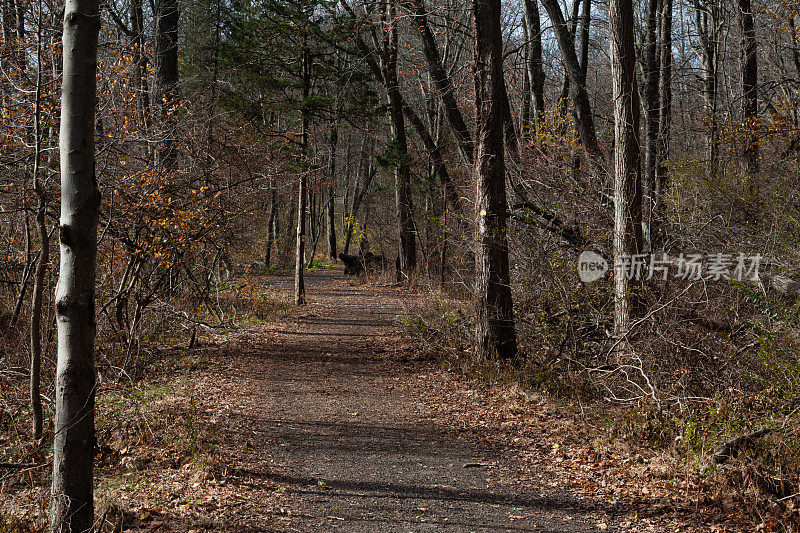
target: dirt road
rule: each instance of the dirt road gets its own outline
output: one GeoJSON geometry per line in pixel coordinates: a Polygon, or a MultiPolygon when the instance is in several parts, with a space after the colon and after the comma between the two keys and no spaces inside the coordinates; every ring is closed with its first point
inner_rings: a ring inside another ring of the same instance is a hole
{"type": "MultiPolygon", "coordinates": [[[[307,281],[309,304],[297,318],[254,329],[237,337],[219,374],[209,379],[206,403],[223,404],[221,453],[233,467],[224,474],[229,483],[247,486],[250,501],[230,509],[224,523],[232,529],[275,531],[362,531],[366,532],[479,531],[597,531],[595,522],[566,494],[550,493],[545,496],[509,481],[505,460],[494,450],[476,441],[471,442],[427,420],[415,407],[414,388],[408,384],[425,363],[407,363],[413,349],[397,326],[397,318],[412,298],[406,290],[356,285],[336,272],[310,272],[307,281]]],[[[264,290],[276,292],[287,291],[289,281],[274,277],[264,290]]]]}

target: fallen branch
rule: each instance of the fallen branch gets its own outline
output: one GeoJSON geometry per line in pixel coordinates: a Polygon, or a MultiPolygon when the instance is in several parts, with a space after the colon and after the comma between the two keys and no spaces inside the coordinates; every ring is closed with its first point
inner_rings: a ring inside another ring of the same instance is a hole
{"type": "Polygon", "coordinates": [[[740,449],[744,446],[752,443],[756,440],[767,435],[774,430],[770,428],[763,428],[751,433],[739,436],[724,443],[711,457],[715,464],[724,464],[732,457],[736,457],[740,449]]]}

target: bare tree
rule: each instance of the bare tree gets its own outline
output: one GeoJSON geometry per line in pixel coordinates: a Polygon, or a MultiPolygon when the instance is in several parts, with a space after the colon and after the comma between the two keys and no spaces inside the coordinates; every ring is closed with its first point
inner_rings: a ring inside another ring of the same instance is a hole
{"type": "Polygon", "coordinates": [[[644,92],[645,126],[645,137],[643,173],[643,205],[644,239],[647,247],[651,245],[651,227],[655,204],[657,163],[659,150],[658,145],[660,126],[660,118],[659,114],[661,110],[659,86],[661,69],[660,65],[661,55],[658,43],[658,22],[662,0],[649,0],[647,10],[645,35],[642,58],[645,88],[644,92]]]}
{"type": "Polygon", "coordinates": [[[393,0],[387,3],[381,15],[384,29],[383,48],[383,77],[385,81],[392,133],[392,141],[389,151],[395,171],[395,188],[398,223],[400,269],[407,276],[416,269],[417,263],[415,226],[413,218],[413,198],[411,188],[410,162],[409,158],[402,97],[400,91],[397,75],[398,43],[398,32],[395,1],[393,0]]]}
{"type": "Polygon", "coordinates": [[[518,353],[510,281],[506,217],[507,205],[505,183],[504,142],[504,120],[502,36],[500,22],[501,0],[473,0],[474,46],[473,50],[476,115],[475,153],[476,207],[477,211],[475,285],[476,309],[476,355],[480,360],[512,359],[518,353]]]}
{"type": "Polygon", "coordinates": [[[93,526],[93,460],[95,444],[94,415],[95,391],[94,347],[95,333],[95,283],[99,194],[96,181],[94,151],[96,91],[97,45],[100,23],[99,0],[66,0],[63,27],[63,73],[60,142],[61,166],[60,275],[56,293],[56,312],[58,328],[58,356],[56,377],[55,426],[51,512],[51,531],[60,532],[91,531],[93,526]]]}
{"type": "Polygon", "coordinates": [[[544,111],[544,74],[543,67],[540,16],[537,0],[524,0],[524,19],[527,38],[525,49],[525,63],[527,75],[530,85],[530,106],[533,112],[534,133],[538,134],[540,125],[544,111]]]}
{"type": "Polygon", "coordinates": [[[329,258],[335,260],[337,256],[337,244],[335,222],[335,194],[336,164],[338,140],[338,123],[335,119],[331,124],[331,128],[329,144],[328,178],[331,182],[327,188],[326,209],[326,223],[328,243],[328,252],[329,258]]]}
{"type": "Polygon", "coordinates": [[[308,44],[308,37],[305,31],[302,36],[303,40],[301,66],[303,106],[301,110],[302,120],[301,145],[302,153],[301,160],[303,164],[300,173],[298,189],[298,199],[295,264],[295,284],[294,297],[296,306],[306,304],[304,277],[304,264],[306,233],[308,174],[307,162],[309,145],[309,112],[306,104],[310,95],[311,74],[310,69],[311,55],[308,44]]]}
{"type": "Polygon", "coordinates": [[[159,147],[157,151],[157,166],[169,170],[175,166],[177,159],[177,149],[175,135],[175,130],[177,123],[175,115],[179,101],[178,40],[179,18],[179,8],[177,0],[157,0],[155,7],[156,28],[155,33],[155,70],[154,101],[160,111],[160,117],[162,130],[159,147]]]}
{"type": "MultiPolygon", "coordinates": [[[[759,151],[758,140],[755,130],[758,108],[758,93],[757,84],[758,78],[757,47],[756,43],[752,9],[750,0],[737,0],[737,11],[739,16],[741,45],[741,65],[740,69],[742,90],[742,117],[745,128],[745,144],[742,154],[743,165],[746,172],[751,178],[758,172],[759,165],[758,161],[759,151]]],[[[751,180],[751,187],[754,185],[751,180]]]]}
{"type": "Polygon", "coordinates": [[[46,224],[47,198],[45,189],[40,179],[40,171],[42,151],[41,111],[42,97],[42,0],[39,0],[37,28],[37,64],[34,122],[34,151],[33,188],[37,196],[36,229],[40,245],[40,250],[36,264],[31,305],[30,330],[30,399],[33,416],[33,436],[35,443],[41,439],[43,428],[43,413],[40,390],[42,350],[41,341],[42,298],[45,286],[45,276],[49,259],[49,237],[46,224]]]}
{"type": "MultiPolygon", "coordinates": [[[[667,183],[669,170],[668,164],[670,145],[672,110],[672,18],[673,0],[661,0],[661,13],[659,19],[659,34],[658,41],[660,45],[659,52],[660,56],[659,95],[659,134],[657,170],[657,175],[655,184],[654,213],[653,218],[658,225],[660,219],[659,210],[662,195],[667,183]]],[[[651,240],[658,236],[659,230],[653,231],[651,226],[651,240]]]]}
{"type": "Polygon", "coordinates": [[[423,0],[412,0],[408,7],[412,14],[418,28],[431,77],[438,91],[452,133],[457,142],[457,146],[464,161],[468,164],[472,164],[473,141],[461,112],[456,101],[453,84],[445,69],[435,38],[427,19],[425,6],[423,0]]]}
{"type": "MultiPolygon", "coordinates": [[[[613,242],[615,265],[624,267],[628,259],[642,251],[642,191],[639,152],[640,103],[637,90],[633,8],[631,0],[609,0],[610,46],[614,107],[614,200],[615,208],[613,242]]],[[[614,275],[615,313],[615,334],[620,337],[626,334],[629,327],[631,310],[628,277],[624,268],[618,268],[614,275]]]]}
{"type": "Polygon", "coordinates": [[[575,42],[570,33],[570,29],[565,19],[560,6],[557,0],[541,0],[552,23],[565,66],[575,91],[575,102],[578,120],[578,129],[582,145],[590,154],[600,156],[600,150],[595,131],[593,117],[582,69],[575,48],[575,42]]]}
{"type": "Polygon", "coordinates": [[[706,156],[708,179],[712,181],[716,180],[719,163],[719,148],[717,112],[718,98],[717,88],[718,80],[718,61],[719,35],[722,27],[717,0],[709,0],[705,2],[694,0],[694,24],[698,35],[699,47],[697,52],[701,60],[701,65],[703,80],[703,98],[705,106],[705,118],[707,122],[706,145],[706,156]]]}

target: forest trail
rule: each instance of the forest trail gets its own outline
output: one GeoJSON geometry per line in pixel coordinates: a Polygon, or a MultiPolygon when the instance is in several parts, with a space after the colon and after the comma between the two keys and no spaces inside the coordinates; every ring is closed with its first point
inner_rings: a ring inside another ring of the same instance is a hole
{"type": "MultiPolygon", "coordinates": [[[[256,327],[228,341],[223,366],[204,381],[201,404],[219,410],[220,460],[228,466],[220,473],[230,488],[247,489],[219,513],[214,529],[261,531],[361,531],[368,532],[475,531],[597,531],[597,522],[578,501],[551,488],[545,495],[510,481],[502,456],[485,444],[462,437],[428,420],[414,407],[416,400],[410,378],[426,363],[409,362],[410,348],[395,320],[412,298],[406,290],[353,284],[338,272],[311,271],[307,276],[308,305],[297,317],[256,327]]],[[[288,291],[290,279],[270,278],[266,291],[288,291]]]]}

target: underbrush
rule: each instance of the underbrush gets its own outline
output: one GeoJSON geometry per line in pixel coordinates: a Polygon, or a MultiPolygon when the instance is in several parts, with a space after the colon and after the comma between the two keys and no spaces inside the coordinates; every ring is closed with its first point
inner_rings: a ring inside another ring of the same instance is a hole
{"type": "MultiPolygon", "coordinates": [[[[97,443],[95,464],[96,492],[96,507],[103,523],[96,531],[119,531],[123,522],[129,525],[138,523],[136,506],[159,503],[150,501],[156,487],[168,477],[203,477],[214,464],[214,452],[217,437],[214,428],[196,405],[193,392],[186,379],[187,375],[204,364],[208,354],[199,349],[188,353],[174,354],[163,358],[148,371],[146,378],[137,383],[103,381],[98,384],[97,402],[95,414],[97,443]]],[[[30,443],[26,421],[30,415],[25,401],[24,386],[6,384],[3,389],[3,402],[0,414],[3,447],[0,453],[4,460],[34,465],[27,470],[0,470],[0,531],[45,531],[47,522],[50,478],[49,459],[52,450],[52,414],[49,409],[45,413],[46,431],[40,447],[30,443]]]]}
{"type": "MultiPolygon", "coordinates": [[[[200,408],[189,376],[208,369],[215,349],[211,336],[283,318],[296,312],[285,294],[265,292],[263,278],[253,276],[231,280],[212,288],[207,295],[182,295],[142,308],[133,334],[102,314],[98,322],[97,351],[97,404],[96,509],[103,523],[97,531],[119,531],[122,523],[148,530],[159,518],[158,509],[191,502],[191,485],[207,481],[219,467],[214,452],[219,438],[209,415],[200,408]],[[164,501],[165,480],[190,489],[173,491],[170,501],[164,501]]],[[[44,409],[44,433],[40,443],[31,442],[28,394],[27,325],[24,315],[13,329],[0,321],[3,332],[0,348],[0,462],[15,466],[0,468],[0,531],[45,531],[48,511],[53,432],[53,378],[55,370],[54,328],[51,320],[45,321],[42,390],[44,409]]]]}
{"type": "Polygon", "coordinates": [[[575,263],[555,254],[532,276],[525,276],[513,287],[521,358],[515,362],[476,362],[472,352],[473,325],[472,302],[432,292],[400,320],[402,324],[429,353],[437,354],[446,369],[454,371],[484,389],[518,389],[530,394],[541,394],[575,420],[576,428],[594,427],[594,431],[577,431],[580,446],[596,446],[597,440],[610,449],[622,448],[633,454],[645,449],[666,457],[673,475],[695,480],[694,501],[734,506],[748,514],[754,521],[793,531],[798,525],[795,501],[800,490],[800,372],[797,303],[753,285],[730,282],[645,286],[637,293],[642,318],[629,334],[629,350],[620,353],[611,334],[613,305],[609,283],[584,284],[577,282],[575,263]],[[746,436],[724,458],[717,452],[741,435],[746,436]],[[746,437],[761,429],[767,430],[750,438],[746,437]]]}

